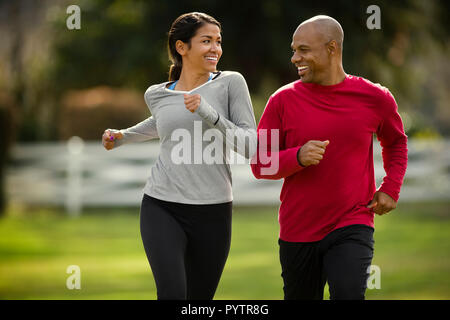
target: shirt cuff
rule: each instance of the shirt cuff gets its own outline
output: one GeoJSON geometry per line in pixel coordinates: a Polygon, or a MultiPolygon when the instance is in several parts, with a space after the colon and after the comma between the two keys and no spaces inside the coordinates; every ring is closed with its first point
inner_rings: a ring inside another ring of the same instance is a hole
{"type": "Polygon", "coordinates": [[[305,168],[305,167],[300,161],[299,157],[299,153],[301,149],[302,146],[300,146],[297,151],[296,156],[297,161],[299,165],[303,168],[305,168]]]}
{"type": "Polygon", "coordinates": [[[297,155],[301,147],[301,146],[284,150],[283,153],[284,153],[280,159],[280,166],[282,170],[283,174],[283,176],[288,176],[301,170],[305,168],[306,168],[299,163],[297,155]]]}
{"type": "Polygon", "coordinates": [[[196,113],[207,122],[211,125],[214,126],[216,125],[219,118],[219,113],[205,101],[202,96],[200,104],[196,110],[195,113],[196,113]]]}
{"type": "Polygon", "coordinates": [[[396,192],[384,186],[382,186],[376,191],[379,191],[385,193],[391,197],[394,201],[398,202],[399,198],[399,192],[396,192]]]}

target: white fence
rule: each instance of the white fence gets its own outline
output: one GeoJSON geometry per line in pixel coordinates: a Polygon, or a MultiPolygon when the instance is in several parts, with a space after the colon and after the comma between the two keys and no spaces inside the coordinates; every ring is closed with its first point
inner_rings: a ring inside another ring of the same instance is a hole
{"type": "MultiPolygon", "coordinates": [[[[69,212],[77,213],[85,206],[93,207],[102,206],[139,206],[142,195],[142,189],[150,172],[150,168],[156,159],[159,151],[159,142],[154,142],[126,145],[111,151],[106,151],[99,142],[84,143],[80,140],[74,139],[69,143],[18,144],[13,148],[11,162],[7,169],[6,180],[7,195],[10,202],[38,205],[48,205],[65,206],[69,212]]],[[[450,141],[413,141],[408,142],[409,160],[405,182],[402,188],[400,201],[450,200],[450,141]]],[[[249,165],[232,165],[234,203],[247,205],[260,204],[279,204],[279,195],[283,180],[258,180],[253,177],[249,165]]],[[[378,187],[384,175],[379,144],[375,142],[374,159],[377,185],[378,187]]]]}

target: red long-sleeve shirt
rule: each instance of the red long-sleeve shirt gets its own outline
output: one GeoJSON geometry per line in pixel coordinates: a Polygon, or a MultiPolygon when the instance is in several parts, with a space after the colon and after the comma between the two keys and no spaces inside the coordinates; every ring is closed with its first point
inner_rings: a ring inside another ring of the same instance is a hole
{"type": "Polygon", "coordinates": [[[397,201],[407,166],[407,137],[404,132],[402,120],[397,110],[397,105],[389,90],[360,77],[347,75],[344,81],[331,87],[297,81],[282,87],[270,97],[258,126],[258,149],[256,160],[251,163],[253,173],[257,179],[285,179],[280,196],[281,204],[279,210],[280,238],[285,241],[298,242],[311,242],[320,240],[333,230],[352,224],[362,224],[374,227],[374,212],[366,207],[372,199],[376,190],[373,159],[373,134],[375,133],[382,146],[383,163],[386,174],[379,189],[397,201]],[[330,141],[323,158],[318,165],[303,167],[297,162],[297,152],[309,140],[330,141]],[[272,130],[278,131],[278,139],[270,139],[272,130]],[[265,173],[271,165],[277,169],[265,173]],[[268,154],[268,158],[259,156],[268,154]]]}

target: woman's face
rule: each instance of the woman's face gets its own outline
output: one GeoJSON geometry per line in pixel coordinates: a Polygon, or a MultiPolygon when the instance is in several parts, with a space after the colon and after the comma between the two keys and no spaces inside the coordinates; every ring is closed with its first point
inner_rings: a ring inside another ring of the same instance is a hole
{"type": "Polygon", "coordinates": [[[222,54],[221,39],[220,28],[214,24],[207,23],[198,29],[194,37],[191,38],[190,47],[185,44],[184,48],[181,53],[183,60],[183,67],[189,66],[189,69],[197,71],[201,73],[212,72],[216,71],[218,62],[222,54]]]}

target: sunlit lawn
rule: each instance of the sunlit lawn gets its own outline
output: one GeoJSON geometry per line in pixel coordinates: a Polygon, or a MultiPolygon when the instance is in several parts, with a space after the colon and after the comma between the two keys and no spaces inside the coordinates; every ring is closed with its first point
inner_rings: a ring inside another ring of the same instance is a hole
{"type": "MultiPolygon", "coordinates": [[[[156,299],[156,292],[151,272],[142,245],[139,232],[138,209],[90,210],[75,219],[55,210],[36,210],[26,213],[20,210],[10,210],[6,217],[0,218],[0,299],[156,299]],[[66,270],[69,265],[78,265],[81,270],[81,289],[68,290],[66,286],[67,275],[66,270]]],[[[380,289],[367,290],[367,299],[450,299],[450,216],[448,203],[416,204],[400,204],[396,211],[385,217],[376,217],[375,250],[374,264],[381,268],[380,289]]],[[[277,240],[278,232],[277,209],[273,207],[255,208],[234,207],[233,234],[231,251],[215,299],[283,299],[277,240]]],[[[324,296],[328,298],[327,288],[324,296]]]]}

